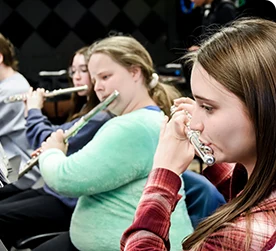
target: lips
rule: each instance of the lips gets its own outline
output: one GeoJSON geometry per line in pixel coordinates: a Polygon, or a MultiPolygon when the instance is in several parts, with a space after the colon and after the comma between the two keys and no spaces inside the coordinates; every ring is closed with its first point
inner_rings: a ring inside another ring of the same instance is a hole
{"type": "Polygon", "coordinates": [[[102,101],[103,101],[110,95],[105,95],[100,98],[98,98],[102,101]]]}
{"type": "Polygon", "coordinates": [[[105,96],[102,96],[101,99],[102,101],[106,99],[108,96],[109,95],[105,96]]]}
{"type": "Polygon", "coordinates": [[[201,143],[205,146],[211,147],[209,146],[213,145],[211,143],[207,143],[203,141],[205,140],[199,139],[201,143]]]}

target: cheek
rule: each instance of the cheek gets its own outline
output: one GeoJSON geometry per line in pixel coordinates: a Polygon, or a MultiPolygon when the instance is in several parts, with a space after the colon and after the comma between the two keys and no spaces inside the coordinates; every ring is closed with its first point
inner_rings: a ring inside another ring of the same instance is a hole
{"type": "Polygon", "coordinates": [[[220,127],[213,131],[214,133],[214,138],[211,139],[215,141],[213,142],[218,145],[222,150],[226,152],[229,151],[244,151],[241,149],[247,148],[251,148],[253,144],[254,140],[254,134],[252,130],[248,124],[237,123],[233,123],[229,122],[228,124],[223,122],[224,126],[220,125],[220,127]]]}
{"type": "Polygon", "coordinates": [[[82,80],[83,84],[90,86],[89,87],[93,86],[92,85],[92,83],[91,79],[89,75],[85,75],[83,78],[83,82],[82,80]]]}

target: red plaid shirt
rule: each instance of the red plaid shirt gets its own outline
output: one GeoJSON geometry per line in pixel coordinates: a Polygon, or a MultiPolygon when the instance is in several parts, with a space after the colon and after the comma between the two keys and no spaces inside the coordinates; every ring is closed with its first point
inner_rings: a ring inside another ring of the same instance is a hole
{"type": "MultiPolygon", "coordinates": [[[[121,240],[121,250],[134,251],[145,250],[152,251],[170,250],[170,247],[168,234],[170,226],[170,216],[174,209],[179,198],[178,193],[181,183],[179,176],[168,170],[159,168],[154,170],[150,174],[134,218],[134,222],[124,233],[121,240]]],[[[252,211],[251,235],[252,239],[250,250],[261,251],[273,235],[276,229],[274,220],[276,212],[276,190],[271,195],[256,207],[252,211]]],[[[208,250],[245,251],[246,229],[245,215],[242,215],[233,222],[222,228],[211,235],[205,240],[199,250],[205,251],[208,250]]],[[[236,189],[236,185],[243,189],[244,184],[241,184],[241,180],[246,182],[247,177],[244,169],[241,165],[234,169],[233,165],[222,165],[214,167],[209,167],[216,171],[215,176],[211,177],[209,170],[206,169],[205,173],[207,177],[223,190],[226,197],[231,198],[241,192],[236,189]],[[242,178],[237,180],[240,174],[242,178]],[[228,189],[226,188],[228,183],[228,189]],[[229,188],[230,184],[231,190],[229,188]]]]}

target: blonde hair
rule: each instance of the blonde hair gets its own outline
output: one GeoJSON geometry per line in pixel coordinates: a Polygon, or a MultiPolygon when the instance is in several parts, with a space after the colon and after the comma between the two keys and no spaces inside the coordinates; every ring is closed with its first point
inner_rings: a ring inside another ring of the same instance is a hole
{"type": "Polygon", "coordinates": [[[133,66],[137,66],[141,69],[149,95],[164,112],[166,115],[170,115],[170,108],[173,104],[173,99],[174,99],[180,96],[180,92],[175,88],[171,86],[163,84],[158,82],[156,86],[151,89],[150,84],[153,79],[154,68],[151,56],[141,43],[132,37],[128,36],[111,36],[96,42],[93,44],[91,46],[88,53],[88,58],[95,53],[102,53],[107,55],[113,59],[116,62],[127,69],[129,69],[133,66]]]}

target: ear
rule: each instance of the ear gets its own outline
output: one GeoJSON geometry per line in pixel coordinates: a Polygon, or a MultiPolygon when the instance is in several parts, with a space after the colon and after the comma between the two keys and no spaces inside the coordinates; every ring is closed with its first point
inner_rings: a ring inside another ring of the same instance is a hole
{"type": "Polygon", "coordinates": [[[142,71],[141,73],[141,68],[137,66],[132,66],[129,71],[133,78],[133,79],[135,82],[139,80],[138,79],[141,77],[142,71]]]}
{"type": "Polygon", "coordinates": [[[3,62],[3,56],[0,52],[0,64],[4,63],[3,62]]]}

